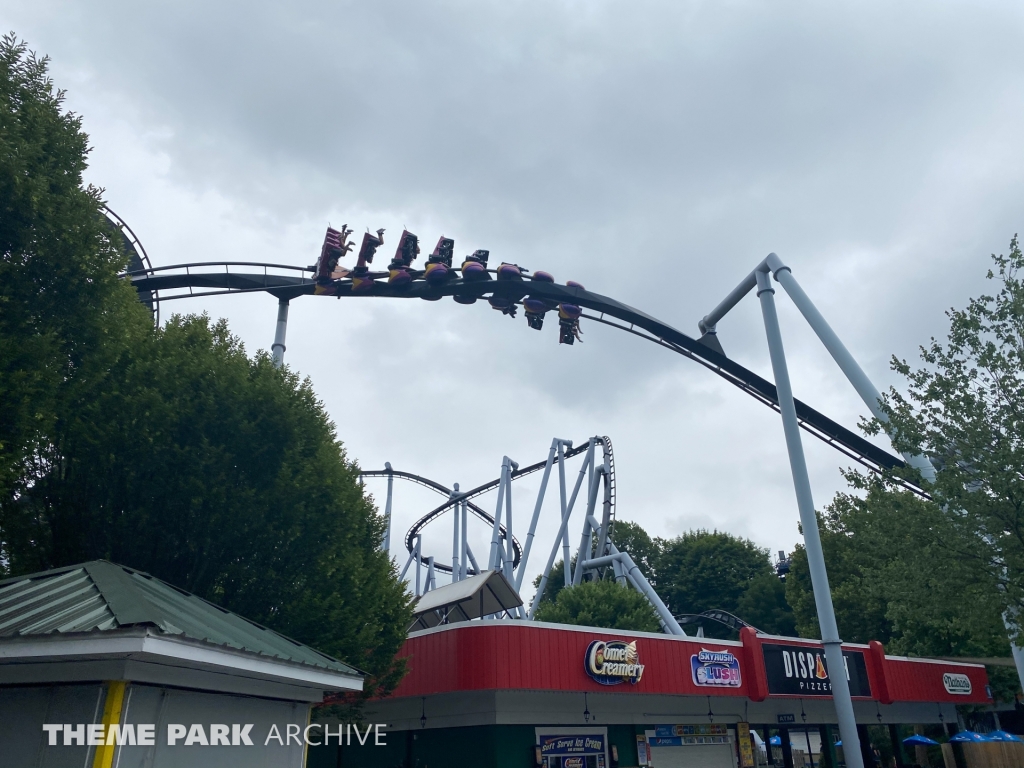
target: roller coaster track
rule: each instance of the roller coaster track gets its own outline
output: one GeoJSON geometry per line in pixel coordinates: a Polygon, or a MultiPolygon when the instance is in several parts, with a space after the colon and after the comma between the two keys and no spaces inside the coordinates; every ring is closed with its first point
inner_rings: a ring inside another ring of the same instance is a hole
{"type": "MultiPolygon", "coordinates": [[[[419,475],[402,471],[401,470],[367,470],[360,473],[360,477],[392,477],[402,479],[423,486],[451,499],[449,503],[423,517],[413,525],[406,537],[406,545],[409,552],[413,551],[415,537],[425,526],[442,512],[455,504],[471,497],[471,493],[453,495],[453,491],[442,484],[419,475]]],[[[468,508],[480,519],[493,526],[494,518],[476,504],[467,501],[468,508]]],[[[517,567],[521,559],[522,549],[518,540],[513,536],[513,544],[514,556],[513,567],[517,567]]],[[[435,562],[435,569],[445,573],[451,573],[451,566],[435,562]]],[[[508,532],[502,524],[499,529],[499,536],[505,541],[508,532]]],[[[496,481],[487,488],[498,485],[496,481]]],[[[426,562],[426,558],[421,557],[421,561],[426,562]]]]}
{"type": "MultiPolygon", "coordinates": [[[[698,363],[764,404],[778,411],[778,398],[775,385],[743,366],[686,334],[649,315],[609,297],[580,288],[533,280],[526,274],[522,280],[501,280],[491,279],[469,282],[457,277],[440,286],[432,286],[419,279],[398,290],[385,282],[386,272],[370,273],[377,281],[369,294],[354,294],[348,279],[333,281],[329,294],[342,298],[383,297],[433,300],[458,295],[462,303],[496,296],[516,303],[529,295],[554,304],[563,303],[575,304],[589,311],[583,317],[641,337],[698,363]]],[[[141,296],[158,295],[160,301],[202,296],[266,291],[283,301],[314,294],[318,288],[310,268],[248,262],[203,262],[130,271],[126,274],[141,296]]],[[[800,427],[853,460],[878,473],[888,473],[906,466],[902,460],[832,420],[800,400],[795,401],[800,427]]],[[[909,481],[901,481],[906,487],[920,495],[927,496],[926,491],[909,481]]],[[[419,271],[411,271],[415,278],[423,274],[419,271]]]]}

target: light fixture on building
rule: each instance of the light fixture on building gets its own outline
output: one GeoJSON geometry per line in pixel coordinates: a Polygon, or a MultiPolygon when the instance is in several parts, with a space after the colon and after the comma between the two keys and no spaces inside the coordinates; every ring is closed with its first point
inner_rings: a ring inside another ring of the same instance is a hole
{"type": "Polygon", "coordinates": [[[585,699],[585,709],[583,714],[585,722],[589,722],[591,715],[588,704],[588,696],[587,692],[584,693],[585,699]]]}
{"type": "Polygon", "coordinates": [[[421,728],[425,728],[425,726],[427,719],[425,713],[425,697],[422,697],[421,704],[421,719],[420,717],[421,728]]]}

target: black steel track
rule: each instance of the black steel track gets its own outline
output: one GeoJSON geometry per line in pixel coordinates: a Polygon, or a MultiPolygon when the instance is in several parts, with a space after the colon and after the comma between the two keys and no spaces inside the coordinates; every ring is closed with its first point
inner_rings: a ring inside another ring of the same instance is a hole
{"type": "MultiPolygon", "coordinates": [[[[493,296],[515,301],[531,296],[555,303],[573,303],[591,311],[589,318],[647,338],[699,363],[766,405],[778,411],[778,398],[775,385],[734,361],[654,317],[606,296],[579,288],[532,280],[528,276],[523,280],[500,281],[492,279],[470,282],[456,278],[436,288],[419,279],[403,289],[395,289],[379,279],[371,293],[359,295],[352,293],[350,280],[336,281],[331,287],[332,295],[349,298],[376,297],[436,299],[456,295],[478,299],[493,296]]],[[[315,293],[315,280],[302,276],[283,276],[268,274],[267,269],[310,271],[286,265],[252,264],[264,268],[264,273],[231,273],[227,262],[182,265],[126,274],[142,296],[149,292],[201,288],[210,290],[201,294],[187,293],[174,296],[161,295],[160,300],[221,293],[264,291],[284,300],[315,293]],[[205,271],[213,268],[225,271],[205,271]]],[[[800,400],[795,400],[797,415],[802,428],[873,471],[886,472],[904,467],[902,460],[840,425],[800,400]]],[[[907,487],[922,495],[928,494],[916,485],[906,483],[907,487]]],[[[376,273],[376,277],[385,278],[387,273],[376,273]]]]}
{"type": "MultiPolygon", "coordinates": [[[[402,471],[385,469],[359,472],[362,477],[397,477],[423,486],[449,498],[446,502],[432,510],[415,522],[408,532],[405,541],[407,551],[413,552],[416,535],[427,525],[459,502],[466,501],[469,508],[481,519],[493,527],[494,518],[469,500],[497,488],[500,482],[500,477],[462,493],[457,494],[442,484],[422,476],[402,471]]],[[[614,510],[614,459],[610,438],[606,436],[596,438],[602,445],[604,462],[609,466],[609,475],[612,486],[612,509],[614,510]]],[[[546,460],[518,469],[513,469],[510,479],[515,480],[543,469],[546,465],[546,460]]],[[[563,452],[563,459],[569,459],[587,451],[590,441],[585,442],[563,452]]],[[[520,544],[513,534],[513,569],[517,568],[520,562],[522,553],[520,544]]],[[[435,561],[434,568],[446,573],[451,573],[451,566],[440,564],[435,561]]],[[[507,537],[507,531],[504,525],[499,525],[499,535],[504,541],[507,537]]],[[[426,563],[425,558],[421,556],[421,562],[426,563]]]]}
{"type": "MultiPolygon", "coordinates": [[[[409,481],[426,487],[451,499],[439,510],[443,511],[458,502],[479,494],[470,492],[452,497],[453,490],[428,478],[404,471],[383,469],[363,471],[359,472],[361,477],[393,477],[409,481]]],[[[411,553],[414,547],[415,536],[428,523],[440,513],[435,510],[414,524],[408,533],[406,539],[407,550],[411,553]]],[[[467,502],[467,506],[478,517],[493,527],[494,518],[481,508],[472,502],[467,502]]],[[[513,536],[512,540],[513,550],[513,568],[517,567],[521,559],[522,551],[519,541],[513,536]]],[[[435,570],[447,573],[451,573],[451,566],[435,562],[435,570]]],[[[500,525],[499,534],[504,541],[507,537],[506,526],[500,525]]],[[[425,563],[426,559],[421,556],[421,562],[425,563]]],[[[491,486],[496,487],[497,481],[491,486]]]]}

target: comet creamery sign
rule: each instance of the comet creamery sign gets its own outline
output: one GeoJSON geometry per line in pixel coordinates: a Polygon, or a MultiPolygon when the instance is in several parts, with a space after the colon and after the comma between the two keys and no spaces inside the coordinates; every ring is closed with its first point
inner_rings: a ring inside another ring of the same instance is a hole
{"type": "Polygon", "coordinates": [[[640,663],[636,641],[628,643],[621,641],[592,641],[588,647],[585,657],[585,670],[590,677],[602,685],[615,685],[627,681],[634,685],[641,679],[645,666],[640,663]]]}

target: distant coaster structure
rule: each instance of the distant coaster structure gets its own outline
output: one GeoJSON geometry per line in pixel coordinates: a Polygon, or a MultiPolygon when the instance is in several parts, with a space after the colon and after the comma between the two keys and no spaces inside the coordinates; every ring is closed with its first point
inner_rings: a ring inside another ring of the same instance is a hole
{"type": "MultiPolygon", "coordinates": [[[[351,228],[339,229],[328,228],[318,261],[310,267],[235,261],[186,263],[156,268],[142,258],[125,275],[156,314],[162,301],[226,294],[265,292],[278,298],[276,335],[272,347],[275,364],[283,365],[290,301],[305,295],[345,298],[398,298],[437,301],[447,297],[466,306],[484,300],[494,309],[514,319],[520,307],[530,328],[542,330],[547,314],[557,315],[560,343],[571,345],[580,337],[580,319],[586,319],[630,333],[700,364],[781,415],[804,537],[826,659],[830,668],[843,669],[842,653],[817,526],[800,433],[801,428],[874,472],[895,474],[907,488],[925,497],[935,470],[925,456],[905,455],[899,459],[793,397],[771,280],[780,283],[876,419],[887,424],[880,394],[778,256],[772,252],[756,266],[727,297],[697,324],[702,335],[696,339],[645,313],[573,282],[558,284],[548,272],[533,272],[506,261],[491,269],[488,250],[477,250],[454,266],[455,241],[442,235],[421,270],[412,265],[420,253],[419,238],[406,229],[386,270],[374,271],[370,265],[384,241],[384,230],[364,234],[354,268],[344,268],[339,263],[354,247],[351,228]],[[717,337],[717,325],[750,292],[756,292],[761,307],[775,382],[770,382],[727,357],[717,337]],[[917,473],[900,473],[909,464],[917,473]]],[[[396,477],[417,481],[450,498],[415,524],[405,539],[411,563],[427,567],[426,587],[416,609],[419,625],[500,615],[527,619],[536,607],[558,547],[562,545],[568,580],[567,516],[566,486],[561,482],[563,520],[532,608],[524,613],[518,596],[540,506],[540,498],[522,551],[511,532],[511,481],[540,465],[522,469],[505,456],[500,477],[485,489],[498,488],[499,503],[493,518],[470,501],[481,489],[465,492],[390,469],[364,475],[387,475],[390,487],[396,477]],[[446,510],[454,510],[452,564],[445,565],[423,555],[421,528],[446,510]],[[482,570],[465,541],[465,519],[469,510],[493,527],[487,568],[482,570]],[[434,590],[437,570],[452,573],[452,585],[434,590]],[[477,608],[469,610],[470,600],[480,600],[477,608]],[[504,501],[507,523],[500,523],[504,501]]],[[[579,583],[586,573],[611,568],[616,576],[647,595],[667,632],[686,634],[629,557],[614,547],[610,503],[599,521],[595,515],[600,486],[611,495],[610,441],[593,437],[575,448],[567,441],[555,439],[544,467],[544,487],[556,461],[562,479],[567,453],[587,453],[573,493],[573,503],[587,477],[587,510],[572,583],[579,583]],[[605,460],[598,465],[595,451],[601,446],[605,460]]],[[[845,675],[834,675],[833,692],[842,737],[850,768],[862,768],[855,718],[845,675]]],[[[125,236],[130,246],[144,254],[137,238],[125,236]]]]}

